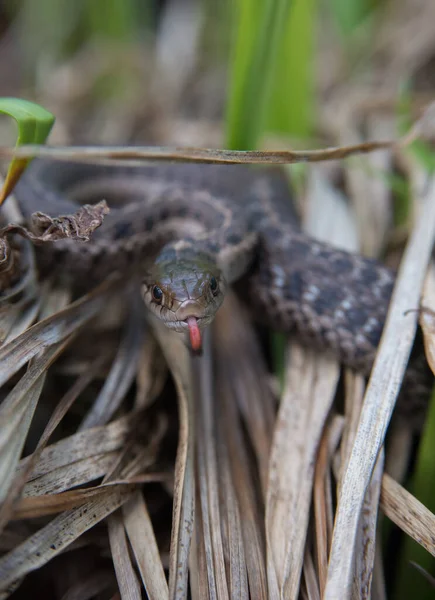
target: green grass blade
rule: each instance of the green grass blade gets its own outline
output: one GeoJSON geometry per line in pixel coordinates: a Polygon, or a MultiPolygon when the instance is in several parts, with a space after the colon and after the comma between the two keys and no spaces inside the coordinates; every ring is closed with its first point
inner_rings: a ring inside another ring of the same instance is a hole
{"type": "MultiPolygon", "coordinates": [[[[0,98],[0,113],[10,116],[16,121],[18,127],[17,146],[25,144],[44,144],[54,123],[55,117],[49,112],[42,107],[36,104],[25,100],[14,98],[0,98]]],[[[12,190],[24,170],[31,159],[16,159],[11,161],[3,188],[0,193],[0,205],[12,190]]]]}
{"type": "MultiPolygon", "coordinates": [[[[257,147],[260,137],[265,129],[307,138],[312,131],[314,98],[314,72],[313,68],[314,32],[317,6],[315,0],[265,0],[261,3],[257,0],[238,0],[236,4],[236,28],[232,60],[232,67],[227,112],[227,146],[232,149],[253,149],[257,147]]],[[[275,370],[282,380],[284,360],[285,337],[275,333],[272,337],[272,351],[275,370]]]]}
{"type": "Polygon", "coordinates": [[[127,43],[133,41],[138,34],[138,28],[139,6],[137,2],[130,0],[94,0],[86,4],[87,24],[88,30],[90,34],[97,35],[120,42],[127,43]]]}
{"type": "Polygon", "coordinates": [[[266,122],[266,112],[271,93],[275,60],[285,33],[289,10],[292,4],[291,0],[264,0],[260,6],[258,0],[238,0],[236,4],[236,34],[233,50],[231,79],[227,110],[227,146],[232,149],[255,149],[266,122]]]}
{"type": "Polygon", "coordinates": [[[281,38],[275,64],[272,93],[271,98],[267,111],[267,129],[278,133],[282,133],[301,138],[308,138],[312,133],[314,118],[314,34],[317,16],[317,0],[294,1],[285,24],[284,34],[281,38]]]}
{"type": "Polygon", "coordinates": [[[330,7],[333,16],[343,37],[345,38],[351,35],[369,13],[374,3],[369,0],[332,0],[330,7]]]}

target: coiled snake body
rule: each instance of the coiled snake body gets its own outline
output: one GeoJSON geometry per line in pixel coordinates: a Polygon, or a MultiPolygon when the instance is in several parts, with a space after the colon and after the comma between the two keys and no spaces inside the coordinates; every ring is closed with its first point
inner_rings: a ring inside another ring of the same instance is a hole
{"type": "Polygon", "coordinates": [[[40,249],[41,260],[92,286],[113,270],[135,272],[141,279],[143,297],[147,306],[169,326],[179,331],[188,330],[192,319],[201,328],[210,322],[221,303],[227,286],[244,276],[243,292],[247,301],[261,319],[275,329],[296,334],[304,343],[331,351],[345,364],[365,373],[370,370],[385,320],[395,278],[394,272],[373,260],[333,248],[309,237],[299,229],[286,180],[279,172],[237,166],[177,164],[150,166],[139,168],[113,168],[90,165],[67,165],[35,161],[15,190],[25,216],[37,210],[53,215],[74,213],[79,205],[106,199],[111,212],[87,244],[65,239],[40,249]]]}

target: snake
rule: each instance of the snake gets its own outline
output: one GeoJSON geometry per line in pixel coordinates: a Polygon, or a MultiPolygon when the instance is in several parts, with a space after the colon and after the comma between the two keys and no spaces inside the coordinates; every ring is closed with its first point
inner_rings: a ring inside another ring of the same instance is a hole
{"type": "MultiPolygon", "coordinates": [[[[88,242],[61,240],[37,248],[38,263],[51,272],[56,271],[71,280],[93,286],[114,271],[136,279],[146,307],[170,329],[187,334],[192,350],[201,350],[201,332],[213,321],[229,287],[235,283],[252,315],[273,330],[291,334],[303,344],[330,353],[347,366],[366,375],[370,372],[385,322],[396,275],[394,271],[376,260],[336,248],[311,237],[301,229],[287,177],[279,168],[256,168],[240,165],[157,163],[136,167],[65,163],[34,160],[16,187],[15,194],[26,220],[36,209],[50,215],[73,214],[80,206],[106,199],[110,212],[88,242]]],[[[428,374],[424,367],[419,386],[427,390],[428,374]]]]}

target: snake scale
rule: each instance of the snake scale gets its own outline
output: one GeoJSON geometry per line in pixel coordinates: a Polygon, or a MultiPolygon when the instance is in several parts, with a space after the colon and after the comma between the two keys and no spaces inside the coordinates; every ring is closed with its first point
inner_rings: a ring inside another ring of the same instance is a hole
{"type": "MultiPolygon", "coordinates": [[[[342,363],[365,374],[370,371],[383,328],[395,278],[394,272],[376,261],[343,251],[311,238],[300,229],[286,178],[277,170],[255,169],[238,165],[159,164],[139,168],[55,163],[35,160],[17,186],[15,193],[25,217],[38,210],[53,216],[74,213],[80,205],[106,199],[111,211],[87,244],[67,239],[43,246],[38,251],[40,264],[92,286],[115,270],[138,276],[145,304],[170,327],[178,331],[190,331],[192,346],[199,345],[200,330],[211,322],[224,297],[227,286],[243,278],[243,298],[261,320],[276,330],[293,334],[305,344],[332,352],[342,363]]],[[[428,385],[428,372],[424,366],[415,380],[412,395],[417,398],[428,385]]]]}

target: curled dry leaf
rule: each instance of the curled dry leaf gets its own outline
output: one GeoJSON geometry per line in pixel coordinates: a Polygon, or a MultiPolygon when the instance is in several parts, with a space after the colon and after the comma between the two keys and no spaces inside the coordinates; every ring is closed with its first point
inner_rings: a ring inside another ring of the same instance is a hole
{"type": "Polygon", "coordinates": [[[65,239],[73,239],[83,241],[89,241],[91,235],[102,223],[105,215],[109,213],[109,208],[105,200],[102,200],[95,204],[82,206],[77,212],[72,215],[64,215],[53,217],[41,212],[36,212],[31,215],[31,231],[25,227],[15,224],[10,224],[4,227],[0,232],[0,238],[4,238],[8,234],[15,233],[19,234],[37,244],[48,242],[53,242],[65,239]]]}
{"type": "Polygon", "coordinates": [[[24,245],[15,239],[9,240],[10,236],[14,234],[19,235],[37,245],[67,239],[87,242],[92,234],[102,223],[105,216],[109,211],[106,201],[103,200],[95,204],[82,206],[75,214],[52,217],[42,212],[36,212],[31,215],[30,229],[20,224],[11,223],[0,229],[0,290],[10,298],[12,286],[17,285],[25,276],[29,269],[27,256],[24,245]]]}

